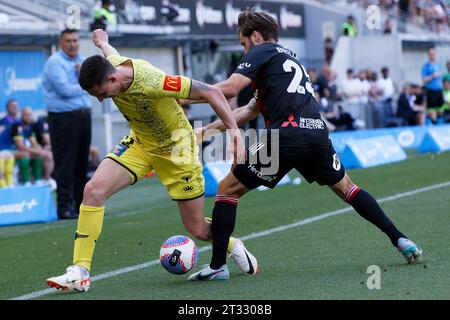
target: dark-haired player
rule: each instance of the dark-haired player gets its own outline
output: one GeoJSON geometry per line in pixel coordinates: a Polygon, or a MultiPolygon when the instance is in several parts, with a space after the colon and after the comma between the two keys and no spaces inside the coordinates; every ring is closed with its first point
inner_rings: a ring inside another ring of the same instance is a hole
{"type": "MultiPolygon", "coordinates": [[[[101,101],[107,98],[112,98],[130,125],[131,131],[106,157],[100,164],[90,181],[86,185],[80,211],[74,246],[73,265],[68,267],[65,274],[47,279],[47,283],[52,287],[82,291],[88,291],[90,283],[89,274],[96,241],[99,238],[103,223],[105,201],[113,194],[136,182],[153,168],[173,200],[177,201],[181,218],[186,229],[194,238],[207,241],[211,238],[210,222],[204,219],[204,178],[202,174],[202,166],[198,159],[198,148],[193,130],[176,98],[206,99],[212,106],[237,144],[236,150],[236,160],[244,154],[242,139],[229,105],[220,90],[215,87],[181,76],[170,76],[146,61],[122,57],[108,42],[108,35],[102,30],[98,29],[93,32],[93,43],[102,50],[105,57],[98,55],[90,57],[84,61],[80,71],[79,82],[82,88],[101,101]]],[[[249,273],[247,258],[250,254],[239,239],[230,239],[229,252],[243,272],[249,273]]]]}
{"type": "MultiPolygon", "coordinates": [[[[233,112],[239,126],[253,119],[260,113],[264,115],[266,128],[269,132],[267,141],[261,140],[247,151],[246,162],[237,165],[219,184],[212,220],[213,253],[211,263],[188,278],[192,280],[229,279],[229,274],[226,262],[226,250],[229,237],[234,229],[238,199],[249,191],[262,185],[272,188],[292,169],[297,169],[309,183],[316,181],[321,185],[327,185],[341,198],[353,207],[358,213],[385,233],[393,244],[403,255],[410,264],[421,258],[422,250],[395,227],[372,196],[352,182],[341,164],[329,138],[327,127],[321,119],[308,75],[296,55],[292,51],[277,44],[278,36],[278,24],[272,17],[264,13],[249,11],[241,12],[238,19],[241,43],[246,54],[242,62],[228,79],[217,84],[227,98],[236,96],[241,90],[251,84],[256,92],[256,100],[233,112]],[[278,156],[279,163],[278,170],[272,174],[264,174],[265,169],[272,164],[262,165],[259,155],[268,154],[267,149],[276,144],[270,139],[272,131],[279,131],[278,150],[273,147],[271,156],[278,156]],[[254,153],[258,155],[258,161],[251,162],[254,153]]],[[[220,120],[202,128],[202,134],[208,134],[208,129],[226,129],[220,120]]]]}

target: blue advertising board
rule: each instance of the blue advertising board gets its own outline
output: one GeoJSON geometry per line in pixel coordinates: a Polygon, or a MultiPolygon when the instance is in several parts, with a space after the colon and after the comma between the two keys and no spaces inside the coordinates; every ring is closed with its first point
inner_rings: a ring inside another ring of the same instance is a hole
{"type": "Polygon", "coordinates": [[[42,74],[47,56],[44,50],[10,50],[6,51],[0,51],[0,109],[2,110],[8,100],[12,98],[17,99],[22,107],[28,106],[35,110],[40,110],[45,109],[44,100],[44,94],[42,84],[42,74]]]}
{"type": "Polygon", "coordinates": [[[390,135],[377,137],[355,140],[348,142],[340,158],[341,161],[346,168],[365,168],[398,161],[405,160],[407,156],[394,137],[390,135]]]}
{"type": "Polygon", "coordinates": [[[436,152],[441,152],[450,150],[450,126],[446,125],[444,126],[440,126],[430,127],[427,132],[425,136],[419,149],[419,153],[436,152]]]}
{"type": "Polygon", "coordinates": [[[4,188],[0,189],[0,226],[12,225],[29,223],[46,222],[57,220],[57,213],[52,193],[48,186],[33,186],[27,187],[4,188]]]}
{"type": "Polygon", "coordinates": [[[419,149],[426,132],[429,127],[423,126],[405,126],[403,127],[387,128],[356,131],[346,131],[330,133],[330,137],[333,143],[334,148],[338,154],[342,154],[348,142],[356,140],[379,136],[392,135],[403,149],[419,149]]]}

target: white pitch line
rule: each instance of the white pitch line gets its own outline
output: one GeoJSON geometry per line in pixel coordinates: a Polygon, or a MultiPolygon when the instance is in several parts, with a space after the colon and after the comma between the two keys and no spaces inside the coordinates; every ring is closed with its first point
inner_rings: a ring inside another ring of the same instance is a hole
{"type": "MultiPolygon", "coordinates": [[[[280,232],[317,221],[325,219],[329,217],[339,215],[353,210],[352,206],[326,213],[309,218],[289,224],[277,227],[245,236],[239,238],[242,240],[247,240],[261,237],[280,232]]],[[[160,263],[159,259],[128,267],[105,273],[99,275],[91,278],[91,281],[95,281],[113,277],[145,268],[156,265],[160,263]]],[[[450,181],[437,184],[390,196],[378,200],[379,203],[394,201],[402,198],[429,191],[450,186],[450,181]]],[[[27,300],[36,298],[57,292],[57,289],[49,288],[47,289],[33,292],[28,294],[13,298],[10,300],[27,300]]],[[[212,246],[211,245],[199,248],[199,252],[211,250],[212,246]]]]}

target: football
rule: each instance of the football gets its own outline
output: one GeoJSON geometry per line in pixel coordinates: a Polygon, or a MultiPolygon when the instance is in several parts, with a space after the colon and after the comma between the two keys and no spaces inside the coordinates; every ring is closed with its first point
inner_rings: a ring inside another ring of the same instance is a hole
{"type": "Polygon", "coordinates": [[[176,235],[167,239],[162,245],[160,251],[160,261],[162,266],[170,273],[179,275],[184,274],[194,268],[197,262],[198,258],[198,251],[196,245],[194,241],[188,237],[183,235],[176,235]]]}

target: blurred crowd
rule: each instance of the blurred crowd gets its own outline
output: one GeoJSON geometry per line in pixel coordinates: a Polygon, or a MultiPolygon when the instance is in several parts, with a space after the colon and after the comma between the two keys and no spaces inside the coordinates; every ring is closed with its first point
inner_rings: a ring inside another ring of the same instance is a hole
{"type": "MultiPolygon", "coordinates": [[[[0,119],[0,188],[6,187],[23,186],[49,186],[53,191],[57,187],[56,182],[52,177],[54,166],[47,116],[36,116],[31,107],[27,107],[21,108],[18,100],[14,99],[10,99],[6,103],[5,107],[6,115],[0,119]]],[[[98,165],[100,161],[100,156],[99,149],[94,146],[90,146],[89,177],[98,165]]]]}
{"type": "Polygon", "coordinates": [[[338,1],[322,0],[322,2],[333,3],[341,2],[345,4],[356,4],[363,8],[366,8],[371,5],[378,5],[382,11],[382,15],[398,20],[399,22],[400,31],[403,31],[402,27],[406,21],[420,27],[435,32],[442,33],[450,31],[450,0],[346,0],[338,1]]]}
{"type": "Polygon", "coordinates": [[[430,48],[428,52],[429,60],[423,67],[422,74],[423,83],[408,83],[398,84],[394,82],[390,75],[390,71],[386,66],[378,70],[367,69],[359,70],[347,69],[346,79],[338,79],[336,74],[327,63],[319,71],[313,68],[307,70],[314,89],[316,99],[319,103],[322,115],[331,131],[349,130],[416,125],[437,124],[450,122],[450,60],[445,69],[435,62],[435,48],[430,48]]]}
{"type": "MultiPolygon", "coordinates": [[[[444,67],[436,62],[436,48],[432,47],[427,51],[428,59],[423,65],[421,76],[422,81],[416,83],[412,82],[396,83],[391,77],[389,68],[385,67],[378,69],[348,69],[344,78],[340,79],[330,63],[333,55],[332,41],[325,39],[324,65],[319,69],[308,67],[307,72],[314,89],[315,98],[319,105],[321,114],[330,131],[343,131],[405,126],[441,124],[450,122],[450,59],[444,67]]],[[[236,100],[231,103],[232,108],[244,106],[253,96],[253,90],[249,89],[241,92],[236,100]]],[[[233,72],[240,60],[239,56],[231,64],[229,72],[233,72]]],[[[258,120],[246,127],[257,129],[258,120]]]]}

